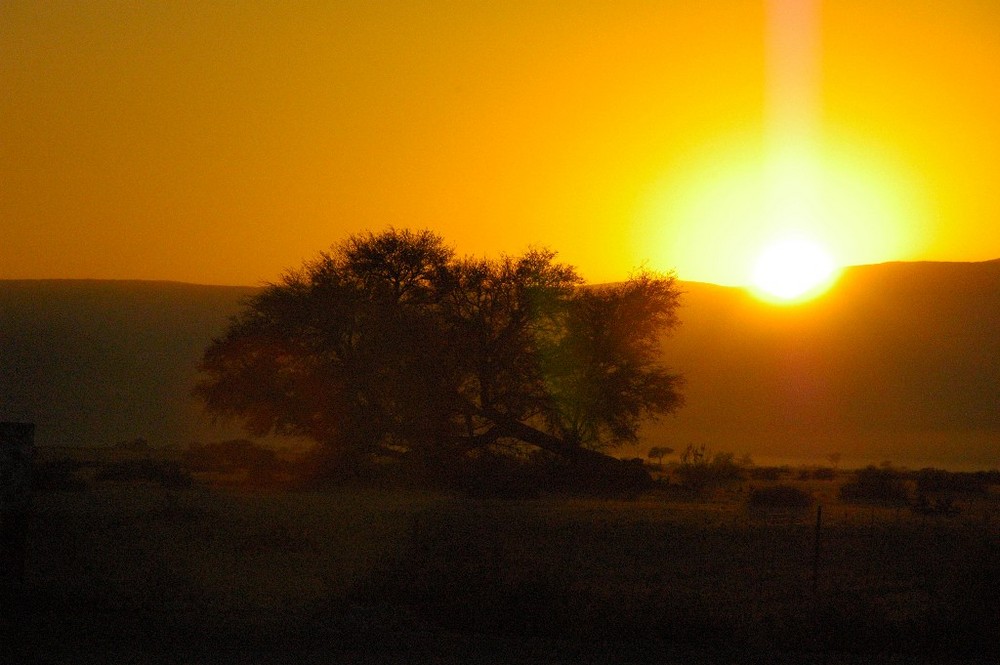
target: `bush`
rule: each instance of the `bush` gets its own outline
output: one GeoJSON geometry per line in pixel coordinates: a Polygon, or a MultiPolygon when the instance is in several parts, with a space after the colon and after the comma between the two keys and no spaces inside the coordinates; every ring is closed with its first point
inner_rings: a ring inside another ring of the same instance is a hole
{"type": "Polygon", "coordinates": [[[834,469],[826,467],[820,467],[822,468],[810,469],[804,469],[800,470],[798,477],[801,480],[831,480],[835,478],[835,473],[834,469]]]}
{"type": "Polygon", "coordinates": [[[682,484],[693,490],[700,490],[710,487],[724,485],[742,480],[744,468],[734,461],[733,453],[718,453],[713,456],[709,457],[705,447],[701,446],[697,448],[689,447],[683,456],[681,465],[677,469],[677,474],[682,484]]]}
{"type": "Polygon", "coordinates": [[[158,483],[164,487],[179,488],[192,486],[192,476],[176,462],[146,459],[125,460],[109,464],[100,469],[95,476],[96,480],[118,482],[149,481],[158,483]]]}
{"type": "Polygon", "coordinates": [[[829,467],[821,467],[814,470],[812,474],[812,478],[816,480],[832,480],[835,478],[836,474],[834,469],[829,467]]]}
{"type": "Polygon", "coordinates": [[[980,479],[984,485],[988,486],[993,485],[1000,485],[1000,470],[996,469],[993,469],[988,471],[980,471],[975,473],[976,477],[980,479]]]}
{"type": "Polygon", "coordinates": [[[908,503],[909,493],[903,475],[897,470],[887,467],[880,467],[870,466],[858,471],[854,480],[843,485],[840,490],[840,496],[842,500],[852,503],[867,503],[893,505],[900,505],[908,503]]]}
{"type": "Polygon", "coordinates": [[[780,479],[782,475],[788,472],[788,467],[781,467],[769,466],[767,467],[754,467],[749,470],[749,475],[751,479],[756,480],[776,481],[780,479]]]}
{"type": "Polygon", "coordinates": [[[956,492],[976,494],[983,494],[988,490],[984,475],[979,473],[949,472],[944,470],[932,468],[924,468],[916,473],[916,483],[917,491],[922,493],[933,492],[956,492]]]}
{"type": "Polygon", "coordinates": [[[797,487],[784,484],[752,489],[748,497],[748,505],[755,508],[807,508],[813,504],[814,498],[810,493],[797,487]]]}

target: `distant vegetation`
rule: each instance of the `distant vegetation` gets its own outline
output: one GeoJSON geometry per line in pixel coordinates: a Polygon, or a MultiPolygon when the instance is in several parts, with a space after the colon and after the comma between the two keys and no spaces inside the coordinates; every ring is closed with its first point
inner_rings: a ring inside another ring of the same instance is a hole
{"type": "Polygon", "coordinates": [[[909,491],[903,473],[888,466],[878,467],[870,466],[857,472],[853,480],[841,486],[840,495],[842,499],[849,502],[870,503],[889,505],[906,505],[909,499],[909,491]]]}
{"type": "Polygon", "coordinates": [[[810,474],[813,479],[822,480],[833,480],[836,476],[836,470],[828,467],[818,467],[820,468],[813,469],[810,474]]]}
{"type": "Polygon", "coordinates": [[[745,471],[744,467],[737,463],[732,453],[721,452],[711,453],[705,445],[699,446],[688,446],[682,456],[680,465],[676,468],[676,474],[681,484],[693,490],[700,490],[710,487],[725,485],[742,479],[745,471]]]}
{"type": "Polygon", "coordinates": [[[1000,475],[996,472],[950,472],[942,469],[926,468],[915,473],[916,490],[921,493],[942,492],[984,494],[990,484],[1000,484],[1000,475]]]}
{"type": "Polygon", "coordinates": [[[938,511],[944,513],[952,512],[952,502],[955,497],[982,495],[987,493],[990,485],[1000,484],[1000,471],[956,472],[932,468],[925,468],[918,471],[907,471],[884,465],[880,467],[870,466],[855,472],[852,479],[840,487],[840,498],[846,502],[879,504],[894,506],[909,506],[916,511],[925,513],[938,511]]]}
{"type": "Polygon", "coordinates": [[[791,467],[763,466],[760,467],[753,467],[748,470],[749,478],[753,480],[764,480],[775,481],[791,473],[791,467]]]}

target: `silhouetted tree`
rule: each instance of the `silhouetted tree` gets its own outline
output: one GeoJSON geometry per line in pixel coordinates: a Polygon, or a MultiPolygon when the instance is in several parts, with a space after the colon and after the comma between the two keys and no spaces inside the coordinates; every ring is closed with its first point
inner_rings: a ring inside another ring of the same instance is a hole
{"type": "Polygon", "coordinates": [[[671,447],[654,446],[648,450],[648,458],[657,460],[658,465],[662,466],[662,461],[665,456],[672,454],[674,451],[671,447]]]}
{"type": "Polygon", "coordinates": [[[640,420],[673,411],[680,405],[679,378],[661,365],[661,339],[675,327],[678,296],[673,276],[641,271],[622,284],[585,288],[573,267],[553,261],[556,253],[542,249],[496,260],[457,259],[436,233],[391,229],[386,232],[353,236],[249,299],[223,337],[213,340],[199,365],[203,376],[195,390],[216,417],[240,419],[251,432],[303,435],[327,445],[347,459],[361,460],[376,455],[416,456],[445,460],[506,440],[525,442],[566,458],[595,459],[593,450],[635,440],[640,420]]]}

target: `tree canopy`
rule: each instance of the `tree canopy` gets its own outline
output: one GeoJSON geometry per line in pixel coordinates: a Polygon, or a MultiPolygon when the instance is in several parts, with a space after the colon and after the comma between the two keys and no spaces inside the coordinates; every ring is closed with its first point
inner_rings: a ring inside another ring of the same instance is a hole
{"type": "Polygon", "coordinates": [[[671,412],[681,405],[680,378],[662,364],[661,340],[679,324],[676,314],[679,296],[673,275],[640,270],[623,283],[587,287],[572,266],[556,262],[554,252],[542,248],[496,259],[460,258],[432,231],[391,230],[352,236],[254,295],[204,352],[196,391],[214,416],[241,421],[252,434],[286,434],[310,437],[347,458],[360,459],[381,455],[418,456],[444,459],[504,443],[529,444],[566,458],[636,440],[641,421],[671,412]]]}

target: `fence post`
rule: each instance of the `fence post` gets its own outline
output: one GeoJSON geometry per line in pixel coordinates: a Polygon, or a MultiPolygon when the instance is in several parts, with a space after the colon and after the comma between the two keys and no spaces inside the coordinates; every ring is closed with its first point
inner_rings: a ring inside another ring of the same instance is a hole
{"type": "Polygon", "coordinates": [[[31,483],[35,425],[31,423],[0,422],[0,585],[7,590],[22,586],[24,580],[29,510],[31,502],[31,483]]]}

